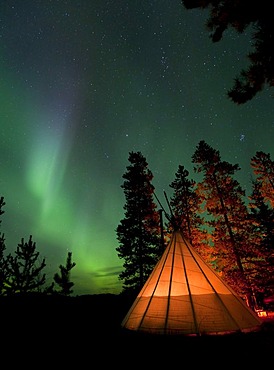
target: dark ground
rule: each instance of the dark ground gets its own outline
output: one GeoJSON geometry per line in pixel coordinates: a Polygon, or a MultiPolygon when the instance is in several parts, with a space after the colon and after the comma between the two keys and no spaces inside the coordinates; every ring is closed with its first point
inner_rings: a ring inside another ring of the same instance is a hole
{"type": "Polygon", "coordinates": [[[2,368],[26,365],[30,369],[57,369],[57,367],[83,369],[103,369],[112,367],[127,368],[140,366],[144,369],[151,368],[158,366],[170,368],[174,365],[184,368],[190,366],[195,368],[201,365],[210,366],[215,368],[236,366],[240,365],[250,369],[273,367],[274,357],[274,319],[262,319],[261,329],[257,332],[195,337],[181,336],[146,335],[125,330],[121,326],[121,322],[131,305],[133,300],[120,295],[92,295],[73,297],[29,297],[24,299],[20,297],[0,297],[1,327],[0,326],[1,340],[0,352],[9,365],[2,368]]]}

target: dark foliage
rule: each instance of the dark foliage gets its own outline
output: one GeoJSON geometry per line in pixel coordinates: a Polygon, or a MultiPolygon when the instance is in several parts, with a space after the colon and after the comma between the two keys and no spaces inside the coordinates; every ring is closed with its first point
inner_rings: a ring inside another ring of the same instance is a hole
{"type": "MultiPolygon", "coordinates": [[[[6,265],[6,260],[4,255],[6,248],[5,242],[5,238],[4,233],[1,233],[0,231],[0,295],[4,294],[3,293],[5,283],[7,274],[6,265]]],[[[0,200],[0,215],[1,217],[4,213],[3,206],[4,208],[5,204],[4,197],[1,197],[0,200]]],[[[1,218],[0,221],[0,225],[1,227],[2,220],[1,218]]]]}
{"type": "Polygon", "coordinates": [[[253,50],[247,56],[250,62],[249,66],[241,71],[240,76],[235,78],[234,85],[228,92],[228,96],[234,103],[243,104],[252,99],[261,91],[267,87],[273,87],[274,83],[274,25],[272,11],[272,2],[267,0],[257,1],[219,0],[182,0],[183,6],[187,9],[192,9],[199,8],[209,10],[209,17],[206,25],[210,33],[210,36],[213,42],[219,42],[222,38],[225,31],[230,27],[234,29],[239,33],[243,33],[249,28],[251,31],[251,39],[253,50]]]}
{"type": "Polygon", "coordinates": [[[59,267],[60,271],[59,275],[58,273],[54,274],[54,282],[59,286],[60,290],[60,294],[65,295],[69,295],[73,293],[72,287],[74,286],[74,283],[70,281],[70,273],[72,269],[76,266],[76,262],[72,262],[72,252],[68,252],[67,258],[65,266],[61,265],[59,267]]]}
{"type": "Polygon", "coordinates": [[[42,272],[46,266],[45,259],[44,257],[40,262],[39,259],[39,253],[36,248],[36,243],[32,239],[31,234],[27,243],[22,237],[21,243],[19,243],[14,256],[10,254],[7,257],[7,265],[8,275],[6,283],[6,290],[8,294],[21,293],[26,293],[35,291],[39,291],[44,285],[46,281],[46,274],[42,272]]]}
{"type": "Polygon", "coordinates": [[[130,290],[139,291],[147,279],[155,265],[161,253],[161,238],[159,214],[153,201],[154,186],[152,184],[153,174],[149,169],[146,159],[141,152],[130,152],[128,157],[130,164],[123,176],[124,182],[121,187],[124,191],[126,202],[124,206],[125,214],[125,218],[121,221],[116,230],[117,238],[120,244],[116,249],[118,253],[118,257],[124,260],[123,265],[124,269],[118,277],[124,282],[123,289],[130,290]]]}

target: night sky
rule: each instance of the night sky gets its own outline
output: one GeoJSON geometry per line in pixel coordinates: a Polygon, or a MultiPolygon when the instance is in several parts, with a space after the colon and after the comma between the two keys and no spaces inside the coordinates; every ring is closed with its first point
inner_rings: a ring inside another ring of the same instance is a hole
{"type": "Polygon", "coordinates": [[[251,178],[250,158],[258,151],[269,153],[274,160],[274,108],[273,91],[265,90],[248,103],[238,106],[227,98],[226,93],[233,85],[235,77],[248,65],[247,54],[251,49],[250,30],[241,36],[232,30],[227,31],[220,42],[213,44],[205,27],[207,11],[185,9],[180,0],[152,0],[148,1],[128,0],[81,0],[56,1],[44,0],[5,0],[0,4],[0,145],[0,192],[6,202],[0,230],[5,234],[7,253],[14,252],[22,237],[27,242],[31,234],[41,256],[46,258],[46,271],[49,282],[53,282],[53,275],[66,260],[68,251],[72,251],[72,259],[76,264],[71,274],[75,294],[120,293],[122,284],[118,278],[123,262],[117,255],[116,227],[124,216],[125,197],[121,187],[130,151],[140,151],[145,157],[154,176],[153,181],[158,197],[163,199],[163,190],[171,197],[170,185],[180,164],[190,171],[190,178],[198,179],[194,173],[191,158],[200,140],[204,140],[221,154],[221,159],[242,167],[236,178],[249,193],[251,178]]]}

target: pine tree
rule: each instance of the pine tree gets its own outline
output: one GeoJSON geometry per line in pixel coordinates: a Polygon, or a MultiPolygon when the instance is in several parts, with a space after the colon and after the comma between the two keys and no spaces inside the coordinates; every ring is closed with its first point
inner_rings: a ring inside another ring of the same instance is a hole
{"type": "Polygon", "coordinates": [[[257,181],[261,184],[261,188],[260,192],[264,198],[264,202],[268,202],[272,209],[274,208],[274,161],[271,160],[269,152],[268,154],[261,151],[257,151],[254,157],[251,158],[251,166],[255,175],[257,181]]]}
{"type": "Polygon", "coordinates": [[[118,278],[123,281],[123,289],[128,292],[139,291],[147,279],[158,259],[161,252],[161,237],[159,217],[159,212],[157,212],[155,203],[153,201],[154,186],[152,184],[153,174],[149,169],[146,159],[141,152],[130,152],[128,160],[130,164],[123,176],[124,181],[121,187],[124,191],[126,202],[124,206],[125,216],[116,229],[117,238],[120,246],[116,248],[119,258],[124,259],[123,269],[118,278]]]}
{"type": "MultiPolygon", "coordinates": [[[[6,278],[7,273],[6,270],[6,259],[4,254],[6,249],[4,233],[0,232],[0,295],[3,295],[4,293],[4,289],[6,278]]],[[[3,207],[5,206],[5,203],[3,195],[0,199],[0,215],[1,217],[4,213],[3,207]]],[[[2,222],[2,221],[0,218],[0,227],[2,222]]]]}
{"type": "Polygon", "coordinates": [[[223,277],[234,289],[240,295],[246,298],[251,305],[251,300],[252,291],[248,274],[248,268],[250,261],[255,258],[256,254],[255,242],[251,240],[250,224],[248,220],[248,211],[244,201],[245,193],[238,182],[233,177],[240,168],[237,164],[233,165],[227,162],[221,160],[220,153],[211,147],[204,141],[200,141],[192,158],[194,165],[194,171],[197,173],[203,173],[203,181],[198,184],[197,189],[199,196],[203,201],[203,206],[211,218],[207,224],[213,229],[212,234],[212,241],[214,245],[217,266],[223,277]]]}
{"type": "Polygon", "coordinates": [[[36,243],[32,241],[32,235],[30,235],[28,242],[24,242],[24,239],[22,238],[15,252],[15,257],[10,254],[7,257],[7,265],[8,275],[6,289],[6,293],[11,294],[19,293],[23,294],[35,292],[39,292],[45,283],[46,279],[46,274],[42,272],[46,266],[45,259],[44,257],[40,263],[39,258],[40,253],[36,249],[36,243]]]}
{"type": "Polygon", "coordinates": [[[61,265],[59,266],[60,272],[60,274],[56,273],[54,276],[54,282],[61,288],[59,293],[63,295],[67,296],[73,293],[72,287],[74,286],[74,283],[70,281],[70,273],[72,269],[76,266],[76,262],[72,262],[72,252],[68,252],[67,258],[65,266],[61,265]]]}
{"type": "Polygon", "coordinates": [[[255,264],[253,275],[253,279],[256,284],[257,291],[262,293],[266,296],[274,293],[274,227],[273,229],[274,221],[274,212],[273,208],[270,208],[269,203],[267,203],[262,191],[262,182],[253,179],[252,184],[252,193],[249,197],[250,202],[249,206],[251,213],[250,218],[254,236],[257,238],[257,246],[259,254],[259,257],[255,264]]]}
{"type": "Polygon", "coordinates": [[[195,192],[196,185],[195,181],[189,178],[189,171],[180,164],[177,171],[175,174],[175,180],[169,185],[173,190],[173,194],[170,201],[170,206],[171,206],[173,215],[177,223],[184,234],[199,253],[208,256],[208,245],[205,243],[208,242],[207,233],[206,229],[202,227],[205,223],[204,219],[200,215],[200,204],[201,202],[196,191],[195,192]],[[205,251],[207,248],[207,254],[205,251]]]}

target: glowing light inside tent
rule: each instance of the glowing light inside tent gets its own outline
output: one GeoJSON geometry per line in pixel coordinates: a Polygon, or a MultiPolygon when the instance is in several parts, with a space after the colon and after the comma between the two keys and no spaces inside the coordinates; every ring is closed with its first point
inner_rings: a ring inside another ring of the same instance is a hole
{"type": "Polygon", "coordinates": [[[127,329],[160,334],[180,334],[191,335],[212,334],[221,334],[239,331],[249,331],[257,329],[261,323],[259,317],[221,279],[202,259],[183,236],[181,232],[177,231],[173,235],[171,240],[153,271],[122,322],[122,326],[127,329]]]}

